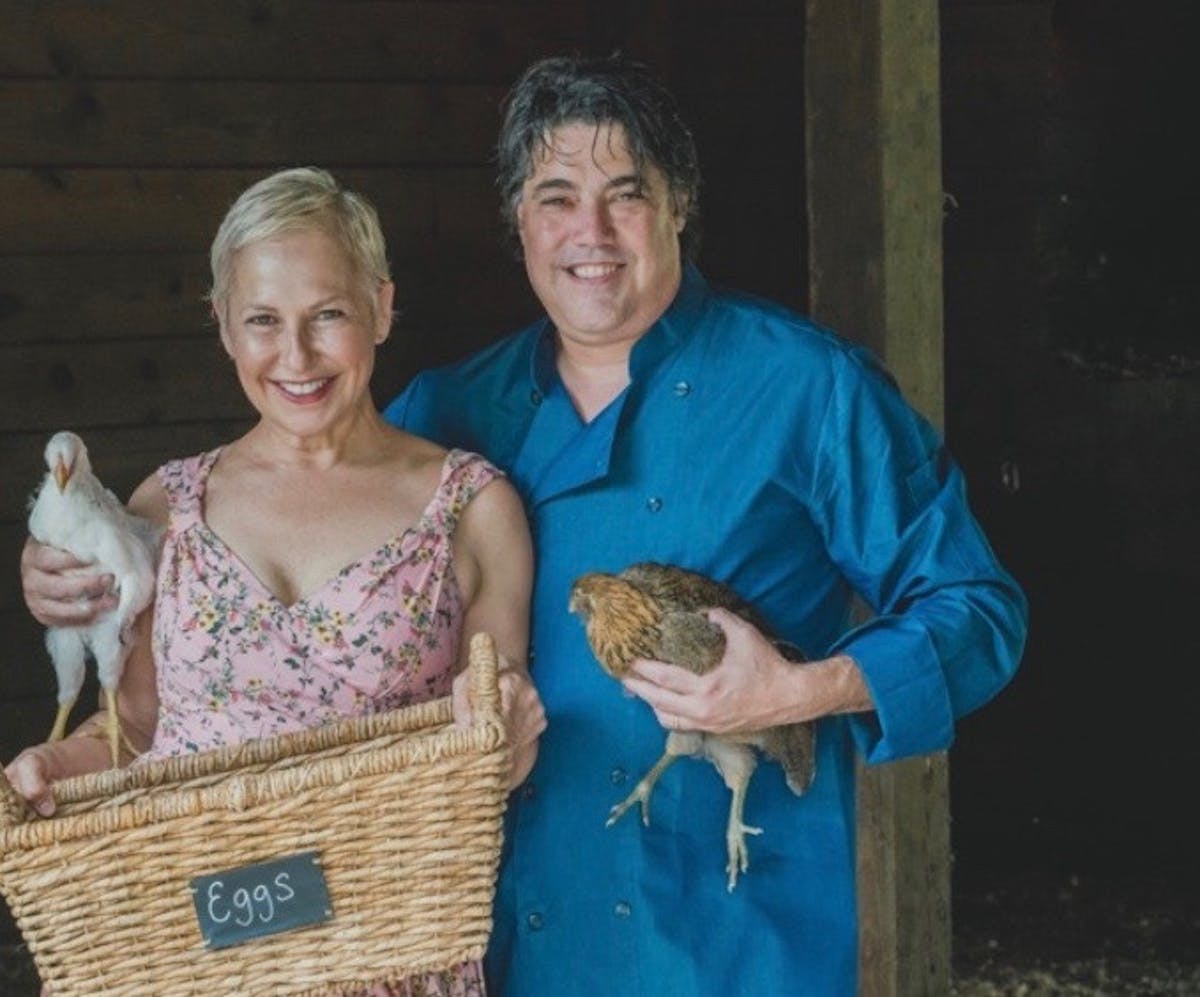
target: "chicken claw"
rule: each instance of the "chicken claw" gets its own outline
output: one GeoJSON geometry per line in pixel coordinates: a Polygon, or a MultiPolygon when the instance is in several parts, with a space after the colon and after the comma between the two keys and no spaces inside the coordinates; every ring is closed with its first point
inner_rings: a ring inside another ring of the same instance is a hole
{"type": "Polygon", "coordinates": [[[758,835],[762,833],[762,828],[745,825],[731,811],[727,831],[727,845],[728,861],[726,869],[728,876],[728,891],[732,892],[737,883],[739,872],[744,873],[748,870],[748,850],[745,840],[745,834],[758,835]]]}
{"type": "Polygon", "coordinates": [[[610,828],[635,802],[641,804],[643,826],[649,826],[649,800],[655,786],[665,770],[680,756],[668,750],[659,759],[624,800],[612,808],[605,825],[610,828]]]}

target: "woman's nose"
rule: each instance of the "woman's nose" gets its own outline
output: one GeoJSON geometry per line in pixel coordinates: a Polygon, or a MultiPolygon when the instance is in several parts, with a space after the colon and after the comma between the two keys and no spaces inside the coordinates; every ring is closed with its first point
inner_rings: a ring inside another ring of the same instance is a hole
{"type": "Polygon", "coordinates": [[[292,323],[286,328],[281,351],[284,357],[288,362],[301,369],[306,365],[313,355],[312,343],[307,326],[303,322],[292,323]]]}

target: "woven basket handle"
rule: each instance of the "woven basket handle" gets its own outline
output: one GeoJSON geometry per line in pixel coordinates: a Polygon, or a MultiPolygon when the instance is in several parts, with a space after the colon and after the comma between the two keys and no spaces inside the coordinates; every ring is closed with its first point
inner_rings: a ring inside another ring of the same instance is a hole
{"type": "Polygon", "coordinates": [[[0,771],[0,827],[14,827],[24,823],[30,818],[30,810],[24,798],[17,793],[1,768],[0,771]]]}
{"type": "Polygon", "coordinates": [[[498,682],[499,661],[494,639],[486,631],[472,635],[469,648],[468,695],[474,720],[500,719],[500,698],[498,682]]]}

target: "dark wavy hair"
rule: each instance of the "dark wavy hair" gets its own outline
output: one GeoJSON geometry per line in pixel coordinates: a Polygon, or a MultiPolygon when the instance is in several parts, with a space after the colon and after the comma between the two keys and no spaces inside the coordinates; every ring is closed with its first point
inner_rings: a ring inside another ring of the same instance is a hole
{"type": "Polygon", "coordinates": [[[550,57],[534,63],[523,73],[507,96],[496,154],[502,217],[513,248],[519,252],[516,213],[523,185],[533,172],[534,155],[546,147],[550,134],[560,126],[578,123],[594,125],[618,124],[623,128],[630,153],[639,171],[649,162],[663,173],[676,209],[686,204],[686,223],[680,236],[681,253],[693,260],[700,244],[699,207],[700,172],[693,136],[681,118],[675,100],[644,64],[616,55],[598,58],[571,56],[550,57]]]}

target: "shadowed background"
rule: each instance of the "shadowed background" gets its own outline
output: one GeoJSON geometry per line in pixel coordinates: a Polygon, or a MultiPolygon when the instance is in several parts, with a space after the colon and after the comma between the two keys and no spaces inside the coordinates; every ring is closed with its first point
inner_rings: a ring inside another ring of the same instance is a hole
{"type": "MultiPolygon", "coordinates": [[[[203,307],[209,239],[233,197],[250,182],[286,165],[323,165],[376,202],[388,241],[401,314],[372,386],[382,404],[419,368],[461,356],[537,314],[521,270],[502,250],[490,158],[505,89],[533,57],[622,48],[651,62],[678,96],[696,133],[704,176],[702,268],[709,277],[803,308],[806,300],[803,53],[804,4],[780,0],[600,2],[344,2],[0,0],[0,534],[0,627],[7,653],[0,685],[0,758],[45,735],[53,715],[53,678],[37,627],[22,609],[16,566],[43,443],[54,429],[75,428],[89,443],[98,475],[123,497],[164,459],[206,449],[239,433],[250,414],[203,307]]],[[[1200,650],[1190,613],[1200,583],[1200,383],[1196,155],[1183,150],[1195,73],[1185,42],[1196,37],[1197,15],[1186,2],[944,0],[941,6],[945,219],[946,431],[986,531],[1032,598],[1032,636],[1022,673],[994,705],[963,723],[951,762],[956,880],[1037,869],[1051,876],[1162,877],[1193,884],[1195,823],[1179,780],[1198,760],[1186,687],[1200,650]]]]}

